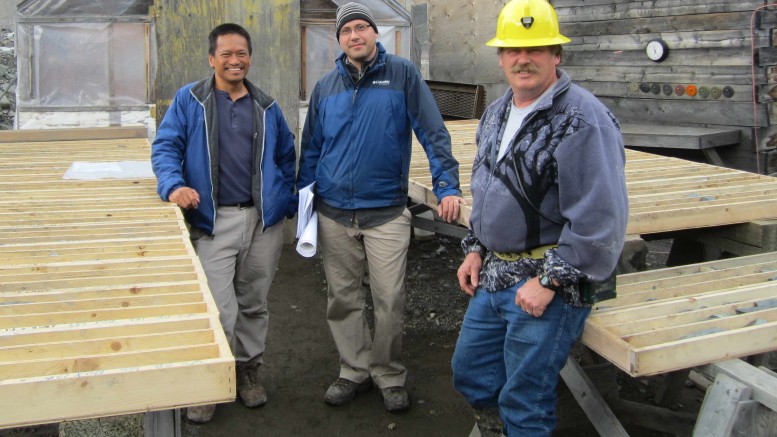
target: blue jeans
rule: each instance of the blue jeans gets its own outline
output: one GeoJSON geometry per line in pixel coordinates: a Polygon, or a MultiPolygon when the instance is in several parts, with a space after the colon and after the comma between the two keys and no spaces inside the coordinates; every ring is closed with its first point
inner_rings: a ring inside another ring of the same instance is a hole
{"type": "Polygon", "coordinates": [[[557,398],[556,389],[560,370],[564,366],[572,346],[582,333],[585,321],[591,309],[569,306],[557,294],[540,317],[536,318],[528,314],[515,304],[516,291],[524,284],[525,280],[507,289],[491,292],[479,288],[469,302],[452,361],[454,386],[474,408],[498,408],[508,436],[550,436],[556,422],[555,410],[557,398]]]}

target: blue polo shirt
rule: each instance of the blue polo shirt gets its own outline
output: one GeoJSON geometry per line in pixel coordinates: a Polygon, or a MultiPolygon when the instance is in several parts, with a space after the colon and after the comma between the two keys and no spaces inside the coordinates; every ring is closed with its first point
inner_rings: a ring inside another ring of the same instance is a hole
{"type": "Polygon", "coordinates": [[[232,102],[228,92],[215,89],[219,124],[218,132],[219,150],[218,164],[219,172],[217,205],[233,205],[250,201],[252,197],[253,127],[252,101],[248,93],[232,102]]]}

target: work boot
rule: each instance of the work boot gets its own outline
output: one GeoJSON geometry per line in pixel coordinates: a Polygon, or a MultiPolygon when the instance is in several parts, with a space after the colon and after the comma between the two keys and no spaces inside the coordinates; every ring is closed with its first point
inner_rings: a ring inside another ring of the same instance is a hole
{"type": "Polygon", "coordinates": [[[267,401],[267,394],[265,389],[259,380],[258,375],[258,369],[260,365],[257,363],[248,363],[238,362],[236,367],[237,379],[237,392],[241,400],[246,407],[252,408],[264,405],[267,401]]]}
{"type": "Polygon", "coordinates": [[[371,378],[359,383],[343,378],[338,378],[335,382],[330,385],[326,392],[324,399],[327,404],[338,406],[347,403],[355,397],[357,393],[361,393],[370,389],[372,385],[371,378]]]}
{"type": "Polygon", "coordinates": [[[399,411],[408,409],[410,405],[409,402],[409,397],[405,388],[401,386],[394,386],[381,389],[381,393],[384,402],[384,406],[387,411],[399,411]]]}
{"type": "Polygon", "coordinates": [[[503,423],[500,417],[498,408],[487,408],[483,409],[475,408],[474,411],[478,429],[481,437],[504,437],[503,428],[503,423]]]}
{"type": "Polygon", "coordinates": [[[205,423],[209,422],[213,418],[216,408],[216,404],[207,405],[197,406],[187,408],[186,414],[188,419],[189,420],[195,423],[205,423]]]}

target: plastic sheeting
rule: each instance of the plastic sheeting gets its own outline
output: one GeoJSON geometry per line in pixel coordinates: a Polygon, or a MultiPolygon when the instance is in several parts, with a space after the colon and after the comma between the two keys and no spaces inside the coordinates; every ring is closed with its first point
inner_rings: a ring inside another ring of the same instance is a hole
{"type": "Polygon", "coordinates": [[[114,107],[148,104],[148,88],[146,42],[146,26],[142,23],[69,23],[65,24],[47,23],[19,27],[18,49],[19,63],[19,79],[17,104],[21,106],[91,106],[114,107]]]}
{"type": "Polygon", "coordinates": [[[17,107],[22,111],[31,108],[75,108],[128,109],[150,104],[154,73],[155,46],[150,39],[154,34],[152,21],[148,15],[151,0],[27,0],[18,6],[16,49],[18,58],[19,82],[17,88],[17,107]]]}
{"type": "Polygon", "coordinates": [[[153,0],[27,0],[19,4],[17,10],[19,14],[26,17],[41,16],[51,17],[64,16],[81,16],[85,15],[112,16],[148,15],[149,11],[149,7],[153,4],[153,0]]]}

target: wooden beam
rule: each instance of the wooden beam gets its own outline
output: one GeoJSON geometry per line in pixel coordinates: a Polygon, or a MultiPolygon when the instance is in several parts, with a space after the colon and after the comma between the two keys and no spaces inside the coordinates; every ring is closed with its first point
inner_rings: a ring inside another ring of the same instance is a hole
{"type": "Polygon", "coordinates": [[[712,375],[717,379],[718,375],[723,374],[735,379],[748,386],[752,389],[752,399],[759,402],[772,410],[777,411],[777,378],[758,369],[748,364],[740,359],[734,359],[706,365],[703,369],[704,373],[712,375]]]}
{"type": "Polygon", "coordinates": [[[560,374],[564,381],[583,410],[600,435],[610,437],[627,436],[629,435],[612,412],[593,384],[579,365],[574,358],[569,357],[560,374]]]}
{"type": "Polygon", "coordinates": [[[716,376],[715,381],[706,395],[699,414],[699,418],[693,434],[694,437],[729,437],[736,422],[740,402],[749,400],[751,392],[751,388],[724,374],[716,376]]]}
{"type": "Polygon", "coordinates": [[[143,126],[109,126],[111,127],[87,128],[50,129],[30,130],[4,130],[0,131],[0,143],[64,141],[95,140],[137,138],[147,138],[148,134],[147,127],[143,126]]]}

